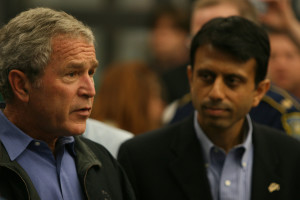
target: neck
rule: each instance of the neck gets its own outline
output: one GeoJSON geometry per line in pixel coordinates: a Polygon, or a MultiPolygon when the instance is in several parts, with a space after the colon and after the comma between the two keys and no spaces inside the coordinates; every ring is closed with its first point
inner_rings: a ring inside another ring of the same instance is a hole
{"type": "Polygon", "coordinates": [[[46,142],[53,153],[54,153],[56,141],[57,141],[57,137],[54,137],[49,134],[47,134],[41,133],[41,130],[37,128],[38,124],[36,121],[32,121],[28,114],[31,111],[27,111],[25,106],[20,106],[7,104],[3,111],[4,114],[7,118],[10,121],[27,135],[35,139],[40,140],[46,142]]]}
{"type": "Polygon", "coordinates": [[[203,129],[203,130],[207,137],[211,140],[213,144],[221,148],[227,153],[235,146],[242,143],[244,139],[244,131],[245,129],[243,125],[245,120],[241,120],[241,121],[231,127],[226,129],[218,128],[211,128],[203,129]]]}

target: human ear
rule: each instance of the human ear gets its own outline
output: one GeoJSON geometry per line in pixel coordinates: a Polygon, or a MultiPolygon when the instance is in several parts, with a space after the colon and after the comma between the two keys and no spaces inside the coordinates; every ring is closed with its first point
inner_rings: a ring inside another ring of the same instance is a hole
{"type": "Polygon", "coordinates": [[[191,65],[188,65],[187,68],[187,74],[190,86],[191,86],[193,79],[193,73],[191,65]]]}
{"type": "Polygon", "coordinates": [[[9,73],[8,78],[13,92],[15,96],[15,97],[24,102],[28,102],[29,98],[28,90],[29,88],[29,81],[27,77],[22,71],[18,70],[11,70],[9,73]]]}
{"type": "Polygon", "coordinates": [[[260,102],[264,95],[266,94],[270,87],[270,80],[268,79],[264,79],[266,80],[261,81],[257,86],[255,93],[255,95],[253,99],[253,102],[252,107],[256,107],[260,102]]]}

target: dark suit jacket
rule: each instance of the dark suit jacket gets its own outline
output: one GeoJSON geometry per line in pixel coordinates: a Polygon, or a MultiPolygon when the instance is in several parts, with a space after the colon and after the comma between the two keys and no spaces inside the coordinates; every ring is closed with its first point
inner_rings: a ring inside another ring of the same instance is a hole
{"type": "MultiPolygon", "coordinates": [[[[142,134],[124,143],[120,149],[118,159],[121,164],[127,173],[136,193],[138,200],[208,200],[212,199],[203,158],[202,149],[196,135],[193,124],[193,118],[191,117],[181,122],[149,133],[142,134]]],[[[300,199],[300,142],[276,130],[258,124],[254,124],[253,135],[254,155],[252,177],[252,185],[251,200],[275,200],[280,199],[285,200],[296,199],[300,199]],[[271,183],[278,183],[281,189],[269,192],[268,188],[271,183]]]]}

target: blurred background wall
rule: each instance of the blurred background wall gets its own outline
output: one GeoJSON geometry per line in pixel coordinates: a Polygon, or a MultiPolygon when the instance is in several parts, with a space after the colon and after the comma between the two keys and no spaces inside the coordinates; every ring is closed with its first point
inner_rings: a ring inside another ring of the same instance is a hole
{"type": "MultiPolygon", "coordinates": [[[[40,6],[44,7],[48,7],[65,11],[71,14],[91,27],[96,37],[96,45],[97,57],[100,62],[100,70],[96,73],[98,73],[112,62],[118,61],[135,60],[146,60],[149,53],[150,18],[154,10],[162,4],[168,3],[186,12],[190,9],[191,4],[194,0],[0,0],[0,26],[6,23],[13,17],[20,12],[27,9],[40,6]]],[[[300,0],[292,0],[293,6],[299,18],[300,0]]],[[[254,2],[260,0],[250,0],[254,2]]],[[[96,86],[98,81],[96,77],[96,86]]]]}
{"type": "Polygon", "coordinates": [[[189,9],[192,0],[0,0],[0,26],[8,22],[13,17],[21,11],[36,7],[48,7],[65,11],[70,14],[71,14],[91,27],[96,37],[97,46],[96,47],[97,57],[100,62],[100,67],[103,68],[112,62],[117,61],[137,59],[138,60],[144,60],[148,53],[149,24],[152,11],[158,6],[163,3],[170,3],[181,9],[189,9]]]}

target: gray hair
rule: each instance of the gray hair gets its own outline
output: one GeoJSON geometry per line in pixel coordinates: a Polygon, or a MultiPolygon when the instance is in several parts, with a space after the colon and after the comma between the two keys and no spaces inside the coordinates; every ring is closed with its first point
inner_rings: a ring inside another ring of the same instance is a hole
{"type": "Polygon", "coordinates": [[[70,15],[62,11],[57,11],[47,8],[35,8],[21,13],[9,21],[0,31],[0,92],[5,100],[7,102],[13,98],[13,93],[8,79],[8,75],[11,70],[16,69],[25,73],[29,80],[34,84],[42,74],[50,59],[52,51],[51,42],[52,38],[58,35],[65,35],[76,38],[81,37],[85,39],[87,43],[91,43],[94,44],[95,40],[91,29],[70,15]]]}

